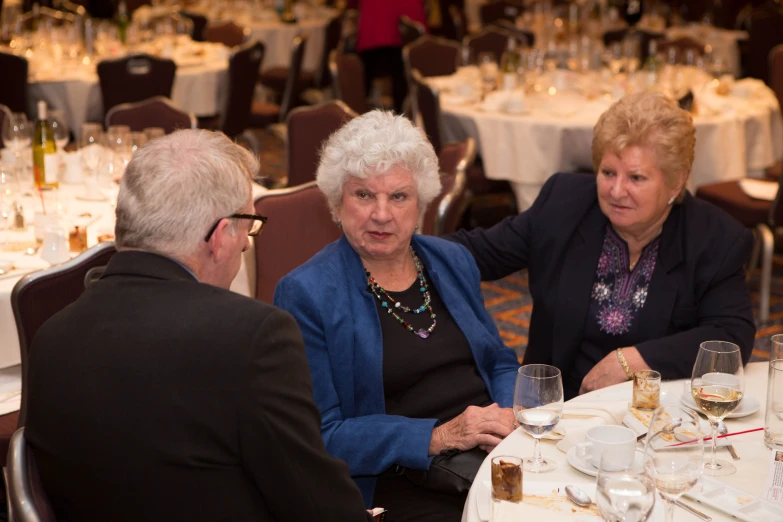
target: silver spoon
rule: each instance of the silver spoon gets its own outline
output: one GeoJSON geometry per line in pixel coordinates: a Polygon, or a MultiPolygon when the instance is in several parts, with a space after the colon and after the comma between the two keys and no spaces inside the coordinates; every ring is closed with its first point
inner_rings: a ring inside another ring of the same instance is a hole
{"type": "Polygon", "coordinates": [[[31,256],[37,254],[38,251],[40,247],[38,246],[34,247],[28,247],[25,251],[25,255],[31,256]]]}
{"type": "Polygon", "coordinates": [[[575,504],[582,507],[590,507],[593,503],[590,496],[578,487],[570,485],[566,485],[565,490],[566,496],[575,504]]]}

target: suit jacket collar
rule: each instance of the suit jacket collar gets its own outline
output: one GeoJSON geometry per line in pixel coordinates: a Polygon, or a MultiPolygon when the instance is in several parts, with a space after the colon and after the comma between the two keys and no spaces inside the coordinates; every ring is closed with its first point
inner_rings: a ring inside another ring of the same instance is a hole
{"type": "MultiPolygon", "coordinates": [[[[597,201],[580,222],[568,245],[563,263],[562,277],[559,284],[556,305],[557,314],[553,328],[552,365],[567,368],[582,336],[590,303],[596,268],[602,249],[608,219],[601,211],[597,201]]],[[[641,326],[641,332],[665,331],[670,318],[655,311],[672,309],[676,296],[677,285],[673,283],[674,277],[671,273],[683,260],[682,239],[685,215],[682,207],[692,204],[692,196],[686,193],[686,200],[680,205],[675,205],[664,223],[656,264],[649,287],[648,298],[637,320],[641,326]]]]}
{"type": "Polygon", "coordinates": [[[118,252],[111,258],[101,279],[117,276],[126,276],[145,277],[164,280],[198,281],[185,267],[178,262],[170,258],[147,251],[128,250],[118,252]]]}

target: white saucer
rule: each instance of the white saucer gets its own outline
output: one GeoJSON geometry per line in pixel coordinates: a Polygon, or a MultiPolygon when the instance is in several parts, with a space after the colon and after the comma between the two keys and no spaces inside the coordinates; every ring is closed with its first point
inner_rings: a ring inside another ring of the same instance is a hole
{"type": "MultiPolygon", "coordinates": [[[[759,400],[751,396],[744,396],[737,409],[733,412],[727,415],[726,418],[738,418],[751,415],[760,410],[760,404],[759,400]]],[[[691,409],[700,413],[701,412],[694,401],[691,395],[683,393],[680,400],[683,405],[691,409]]]]}
{"type": "Polygon", "coordinates": [[[585,474],[592,477],[596,477],[598,473],[598,469],[591,463],[589,459],[582,458],[577,455],[577,447],[573,446],[566,454],[567,461],[572,467],[585,474]]]}
{"type": "MultiPolygon", "coordinates": [[[[566,454],[567,461],[572,467],[585,474],[592,477],[596,477],[598,473],[598,469],[591,463],[589,459],[585,459],[577,455],[577,447],[573,446],[566,454]]],[[[644,451],[637,448],[634,455],[635,461],[640,465],[643,463],[642,459],[645,454],[644,451]]]]}

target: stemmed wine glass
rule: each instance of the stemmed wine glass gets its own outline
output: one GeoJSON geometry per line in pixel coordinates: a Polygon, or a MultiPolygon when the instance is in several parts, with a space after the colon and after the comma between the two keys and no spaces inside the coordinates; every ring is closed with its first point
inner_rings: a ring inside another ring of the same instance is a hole
{"type": "Polygon", "coordinates": [[[84,173],[85,193],[83,197],[88,200],[100,201],[105,199],[100,191],[98,180],[98,169],[104,155],[103,147],[101,146],[102,136],[102,130],[100,124],[83,124],[80,139],[80,159],[82,168],[84,173]]]}
{"type": "Polygon", "coordinates": [[[655,485],[666,503],[665,512],[665,522],[673,522],[674,501],[696,484],[702,473],[703,465],[703,436],[699,419],[696,413],[677,406],[661,406],[654,411],[646,439],[645,453],[651,458],[650,462],[655,485]]]}
{"type": "Polygon", "coordinates": [[[56,110],[49,112],[49,118],[55,143],[58,151],[64,151],[70,139],[69,133],[69,129],[64,111],[56,110]]]}
{"type": "Polygon", "coordinates": [[[648,455],[637,453],[630,464],[619,470],[614,467],[616,460],[613,456],[606,453],[601,458],[596,482],[597,504],[599,513],[606,522],[646,522],[651,515],[655,502],[655,486],[653,480],[651,459],[648,455]],[[611,460],[611,465],[604,466],[604,459],[611,460]]]}
{"type": "Polygon", "coordinates": [[[552,366],[540,364],[524,365],[519,368],[515,386],[513,411],[516,419],[526,433],[535,438],[534,455],[523,460],[523,469],[530,472],[539,473],[551,471],[557,468],[556,462],[544,459],[541,454],[540,445],[540,438],[546,433],[552,430],[561,418],[563,406],[563,389],[560,369],[552,366]]]}
{"type": "Polygon", "coordinates": [[[704,475],[721,476],[736,473],[736,468],[733,464],[716,458],[717,440],[719,424],[724,417],[735,410],[742,400],[744,388],[744,372],[740,348],[735,344],[723,341],[708,341],[701,344],[697,358],[693,368],[691,384],[691,394],[699,410],[708,417],[712,430],[712,450],[710,462],[704,462],[704,475]]]}
{"type": "MultiPolygon", "coordinates": [[[[25,163],[22,158],[22,152],[32,145],[32,129],[33,125],[28,121],[24,113],[14,113],[5,122],[2,130],[2,134],[4,146],[10,149],[14,155],[14,163],[16,170],[18,179],[21,181],[24,177],[22,173],[26,170],[25,163]]],[[[33,186],[27,187],[25,183],[25,192],[29,192],[33,186]]],[[[28,179],[32,182],[32,176],[28,179]]]]}

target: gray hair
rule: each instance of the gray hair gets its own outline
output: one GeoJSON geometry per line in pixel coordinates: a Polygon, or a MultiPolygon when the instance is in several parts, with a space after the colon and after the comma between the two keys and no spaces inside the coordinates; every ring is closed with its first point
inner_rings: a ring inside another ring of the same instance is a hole
{"type": "Polygon", "coordinates": [[[371,176],[384,174],[395,167],[401,167],[412,173],[417,188],[419,211],[423,212],[441,190],[438,161],[435,151],[424,133],[403,116],[397,116],[390,112],[376,110],[353,119],[329,137],[323,149],[316,177],[319,188],[325,195],[332,214],[341,206],[344,185],[350,176],[365,179],[371,176]]]}
{"type": "Polygon", "coordinates": [[[251,177],[259,168],[258,162],[252,154],[221,133],[204,130],[181,130],[150,142],[135,153],[121,180],[117,206],[115,235],[117,247],[146,250],[176,258],[195,253],[209,230],[218,220],[243,210],[252,196],[251,177]]]}

